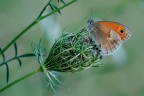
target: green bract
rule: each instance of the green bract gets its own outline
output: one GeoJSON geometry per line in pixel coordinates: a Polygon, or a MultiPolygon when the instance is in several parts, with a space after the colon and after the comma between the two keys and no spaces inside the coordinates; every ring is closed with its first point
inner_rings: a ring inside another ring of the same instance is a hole
{"type": "Polygon", "coordinates": [[[102,56],[100,54],[100,50],[98,45],[96,45],[90,33],[84,30],[80,31],[82,32],[72,33],[66,33],[61,36],[54,44],[50,51],[48,56],[43,65],[44,69],[51,71],[66,72],[75,72],[80,70],[87,69],[94,65],[95,65],[99,64],[96,62],[100,61],[100,60],[102,56]]]}

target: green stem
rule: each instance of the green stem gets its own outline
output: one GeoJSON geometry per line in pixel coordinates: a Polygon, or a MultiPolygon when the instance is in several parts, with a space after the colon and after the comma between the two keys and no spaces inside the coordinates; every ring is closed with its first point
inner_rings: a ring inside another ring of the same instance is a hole
{"type": "Polygon", "coordinates": [[[37,18],[38,20],[42,15],[43,13],[46,9],[52,0],[49,0],[49,1],[42,10],[37,18]]]}
{"type": "Polygon", "coordinates": [[[25,57],[34,57],[36,55],[32,53],[28,54],[25,54],[13,57],[13,58],[6,60],[1,63],[0,62],[0,66],[2,66],[9,62],[13,61],[14,60],[19,59],[25,57]]]}
{"type": "Polygon", "coordinates": [[[33,22],[27,27],[16,36],[6,47],[2,50],[1,54],[3,54],[15,41],[20,38],[23,34],[27,32],[27,30],[28,30],[33,26],[38,23],[36,20],[33,22]]]}
{"type": "Polygon", "coordinates": [[[0,94],[2,92],[13,85],[31,76],[39,72],[42,72],[42,69],[40,68],[36,70],[18,79],[9,84],[4,87],[0,89],[0,94]]]}
{"type": "Polygon", "coordinates": [[[79,0],[73,0],[68,3],[64,5],[56,10],[52,11],[52,12],[41,17],[40,20],[42,20],[47,17],[57,12],[70,5],[79,0]]]}
{"type": "MultiPolygon", "coordinates": [[[[8,45],[4,48],[0,54],[3,54],[14,42],[20,38],[23,34],[27,32],[27,30],[28,30],[36,24],[40,22],[40,21],[53,14],[61,10],[69,5],[74,3],[75,2],[79,0],[73,0],[68,3],[62,6],[56,10],[55,10],[51,12],[50,13],[38,18],[35,20],[27,27],[16,36],[8,45]]],[[[41,13],[40,12],[40,14],[41,14],[41,13]]]]}

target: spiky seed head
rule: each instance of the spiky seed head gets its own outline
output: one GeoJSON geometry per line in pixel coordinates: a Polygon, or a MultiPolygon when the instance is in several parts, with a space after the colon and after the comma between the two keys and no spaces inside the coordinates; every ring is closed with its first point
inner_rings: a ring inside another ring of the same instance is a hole
{"type": "Polygon", "coordinates": [[[100,55],[100,51],[101,51],[98,45],[96,45],[90,33],[85,30],[83,30],[77,33],[66,33],[64,34],[56,41],[55,42],[49,53],[49,54],[43,65],[46,69],[50,71],[67,72],[75,72],[80,70],[87,69],[94,65],[95,63],[96,65],[98,61],[100,61],[102,56],[100,55]]]}

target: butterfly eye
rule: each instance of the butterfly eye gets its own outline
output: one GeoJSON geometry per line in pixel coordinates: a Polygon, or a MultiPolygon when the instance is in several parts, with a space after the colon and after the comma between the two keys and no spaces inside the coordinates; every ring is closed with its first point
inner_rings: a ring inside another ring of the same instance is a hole
{"type": "Polygon", "coordinates": [[[120,30],[120,33],[124,33],[124,30],[120,30]]]}

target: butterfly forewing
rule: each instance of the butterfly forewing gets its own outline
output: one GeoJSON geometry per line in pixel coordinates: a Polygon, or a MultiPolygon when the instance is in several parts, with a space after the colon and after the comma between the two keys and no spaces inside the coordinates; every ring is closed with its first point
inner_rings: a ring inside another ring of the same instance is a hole
{"type": "Polygon", "coordinates": [[[102,50],[101,54],[104,55],[109,55],[113,53],[119,49],[123,42],[127,40],[131,35],[131,33],[129,29],[127,27],[123,26],[120,24],[116,22],[106,21],[101,21],[95,22],[95,21],[90,19],[89,21],[88,19],[88,30],[92,35],[94,38],[96,43],[101,46],[101,50],[102,50]],[[124,32],[126,33],[123,33],[124,32]]]}

